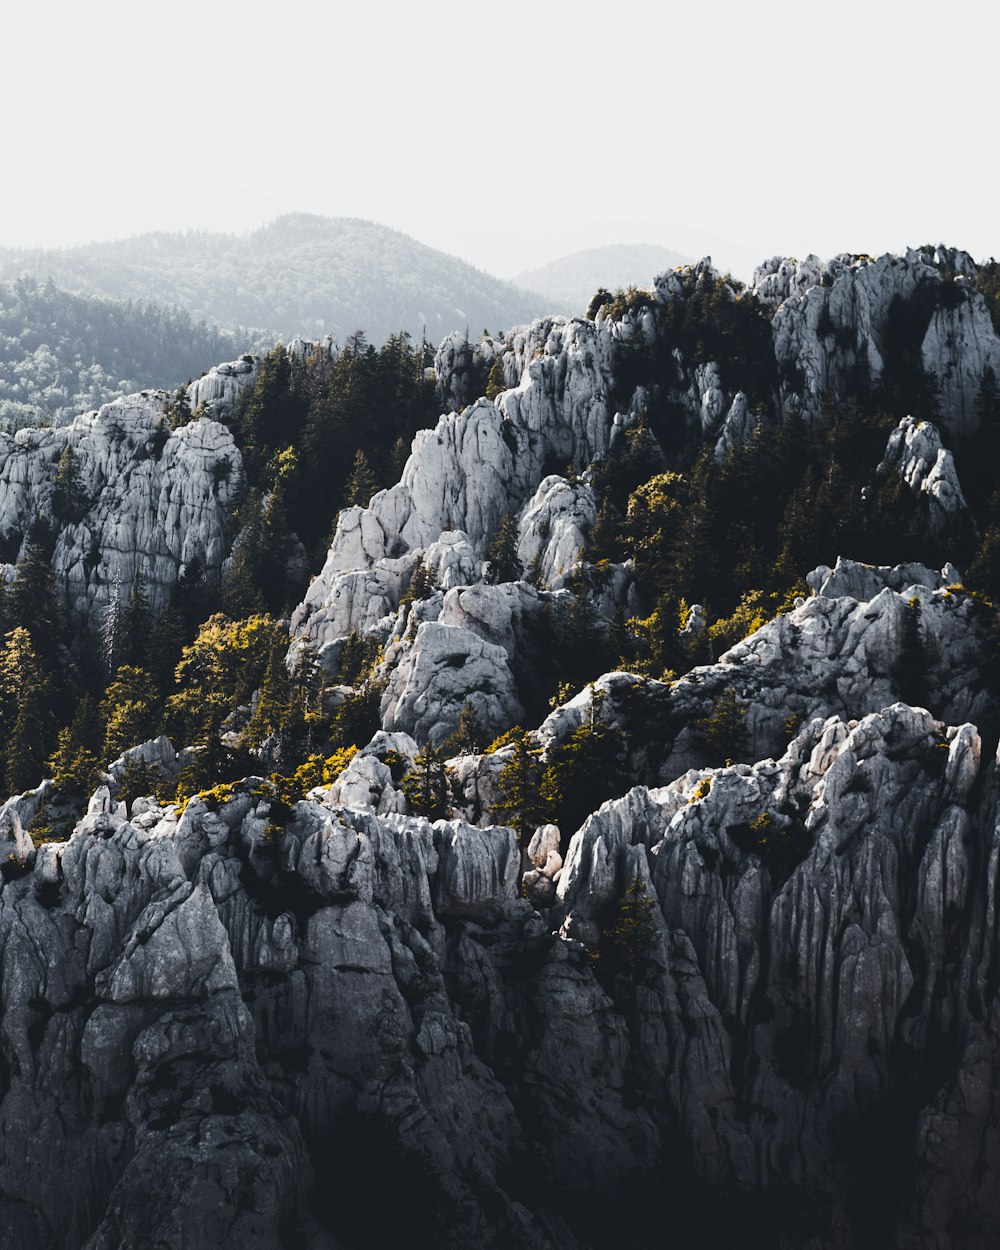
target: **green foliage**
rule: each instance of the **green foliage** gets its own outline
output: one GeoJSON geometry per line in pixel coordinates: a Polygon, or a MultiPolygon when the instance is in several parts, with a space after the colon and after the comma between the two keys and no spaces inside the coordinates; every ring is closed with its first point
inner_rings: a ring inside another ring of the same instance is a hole
{"type": "Polygon", "coordinates": [[[301,798],[313,788],[332,785],[358,752],[356,744],[336,750],[326,757],[321,754],[310,755],[295,771],[291,778],[280,777],[275,775],[272,779],[277,786],[282,798],[287,802],[293,802],[301,798]]]}
{"type": "Polygon", "coordinates": [[[915,595],[909,599],[903,610],[902,627],[899,654],[893,669],[893,676],[902,700],[913,706],[925,706],[927,686],[926,676],[928,661],[923,636],[921,603],[915,595]]]}
{"type": "Polygon", "coordinates": [[[148,671],[131,665],[121,665],[107,688],[98,709],[98,714],[105,727],[102,754],[103,763],[110,763],[129,748],[153,736],[159,721],[161,701],[156,685],[148,671]]]}
{"type": "Polygon", "coordinates": [[[508,511],[500,520],[488,550],[486,580],[494,584],[519,580],[523,574],[523,568],[517,555],[517,525],[515,517],[508,511]]]}
{"type": "Polygon", "coordinates": [[[133,755],[127,759],[115,793],[116,801],[125,803],[127,812],[138,797],[149,797],[158,798],[164,789],[164,779],[157,767],[149,762],[141,756],[133,755]]]}
{"type": "Polygon", "coordinates": [[[54,517],[63,523],[74,523],[81,519],[90,505],[83,485],[77,456],[68,440],[64,447],[57,465],[52,498],[52,509],[54,517]]]}
{"type": "Polygon", "coordinates": [[[401,606],[416,601],[424,600],[430,597],[437,588],[437,573],[434,566],[422,561],[415,569],[410,579],[407,589],[402,596],[400,602],[401,606]]]}
{"type": "Polygon", "coordinates": [[[3,746],[4,782],[7,794],[19,793],[41,782],[55,732],[54,701],[55,691],[43,657],[26,628],[19,626],[5,635],[3,649],[0,653],[0,728],[3,746]]]}
{"type": "Polygon", "coordinates": [[[229,615],[239,618],[265,612],[282,613],[298,600],[304,588],[302,582],[289,577],[289,564],[295,543],[287,521],[287,493],[297,471],[297,457],[290,448],[275,454],[270,469],[273,487],[265,494],[253,487],[248,487],[235,514],[239,530],[222,580],[221,593],[223,607],[229,615]]]}
{"type": "Polygon", "coordinates": [[[693,791],[689,802],[694,803],[706,798],[711,791],[712,777],[702,777],[693,791]]]}
{"type": "Polygon", "coordinates": [[[633,976],[648,959],[656,941],[657,929],[654,919],[657,903],[649,895],[644,883],[637,876],[618,901],[613,918],[601,933],[601,955],[607,955],[613,966],[633,976]]]}
{"type": "Polygon", "coordinates": [[[507,736],[513,748],[510,758],[501,771],[497,780],[498,801],[493,808],[493,819],[514,829],[520,846],[526,847],[537,826],[548,822],[555,813],[549,788],[552,778],[547,776],[540,758],[540,749],[534,746],[529,733],[520,729],[510,730],[507,736]]]}
{"type": "Polygon", "coordinates": [[[602,722],[600,702],[596,699],[591,719],[580,726],[563,742],[549,749],[542,795],[551,805],[552,818],[567,838],[581,826],[586,817],[608,799],[620,795],[629,782],[624,766],[625,743],[620,731],[602,722]]]}
{"type": "Polygon", "coordinates": [[[217,782],[230,769],[238,771],[249,762],[222,739],[224,723],[242,706],[249,705],[254,692],[260,688],[276,651],[287,646],[287,636],[281,623],[263,614],[236,622],[219,613],[207,619],[193,642],[184,648],[175,673],[177,690],[166,702],[166,723],[176,739],[199,749],[179,778],[179,793],[191,794],[217,782]]]}
{"type": "Polygon", "coordinates": [[[58,790],[80,797],[88,796],[97,784],[100,762],[98,751],[102,737],[96,704],[92,696],[86,693],[78,704],[71,723],[60,730],[55,751],[44,767],[58,790]]]}
{"type": "Polygon", "coordinates": [[[165,399],[163,405],[163,412],[170,429],[174,430],[188,423],[193,418],[188,397],[188,383],[177,388],[172,395],[165,399]]]}
{"type": "Polygon", "coordinates": [[[432,820],[447,818],[448,812],[448,785],[443,752],[427,743],[417,755],[412,770],[403,778],[402,789],[412,812],[432,820]]]}
{"type": "Polygon", "coordinates": [[[354,632],[347,637],[341,650],[337,674],[338,681],[342,684],[352,686],[360,684],[368,680],[381,659],[381,646],[376,635],[364,635],[354,632]]]}
{"type": "Polygon", "coordinates": [[[464,754],[473,754],[482,752],[486,739],[486,735],[478,716],[471,702],[467,702],[462,709],[456,729],[442,745],[446,757],[464,754]]]}
{"type": "Polygon", "coordinates": [[[493,362],[487,380],[484,393],[487,399],[494,400],[504,391],[508,388],[506,380],[502,355],[498,355],[493,362]]]}
{"type": "Polygon", "coordinates": [[[344,507],[357,506],[366,507],[378,488],[375,476],[372,470],[367,457],[362,449],[358,448],[355,455],[351,471],[344,488],[344,507]]]}
{"type": "Polygon", "coordinates": [[[747,710],[739,701],[734,688],[728,687],[714,699],[708,712],[702,717],[692,722],[692,726],[706,753],[708,763],[712,766],[722,766],[742,759],[747,749],[746,727],[745,723],[747,710]]]}

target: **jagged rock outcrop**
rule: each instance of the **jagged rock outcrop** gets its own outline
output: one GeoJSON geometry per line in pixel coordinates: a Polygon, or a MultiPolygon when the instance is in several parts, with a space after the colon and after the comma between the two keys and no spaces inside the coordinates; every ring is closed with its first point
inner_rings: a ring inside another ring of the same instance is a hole
{"type": "Polygon", "coordinates": [[[519,518],[517,555],[522,567],[540,583],[553,589],[559,589],[567,576],[583,557],[591,529],[596,519],[598,506],[597,494],[587,482],[571,482],[555,474],[543,479],[519,518]]]}
{"type": "MultiPolygon", "coordinates": [[[[344,635],[346,623],[360,618],[344,605],[355,601],[360,575],[371,574],[385,593],[378,606],[397,606],[407,572],[395,562],[422,554],[450,531],[460,532],[480,560],[486,557],[488,545],[503,516],[546,505],[533,498],[549,462],[581,470],[606,453],[614,436],[635,417],[616,413],[611,395],[611,364],[616,341],[638,331],[634,322],[550,320],[537,322],[512,336],[503,360],[520,382],[491,401],[482,398],[460,412],[444,414],[435,429],[418,432],[399,484],[374,496],[367,509],[349,508],[342,513],[323,569],[292,616],[292,634],[323,649],[344,635]]],[[[532,556],[543,553],[537,536],[527,540],[532,556]]],[[[562,540],[569,556],[570,534],[562,540]]],[[[363,618],[374,624],[373,612],[363,618]]],[[[584,496],[571,506],[578,510],[584,496]]]]}
{"type": "Polygon", "coordinates": [[[932,526],[939,532],[968,519],[968,507],[959,480],[952,453],[942,446],[939,433],[932,423],[905,417],[890,435],[884,460],[879,467],[880,474],[897,473],[911,489],[926,498],[932,526]]]}
{"type": "Polygon", "coordinates": [[[606,674],[553,713],[539,726],[538,739],[547,750],[597,715],[625,736],[633,776],[664,782],[718,754],[754,759],[781,753],[795,725],[817,717],[859,718],[906,695],[948,721],[980,721],[996,714],[982,670],[992,646],[990,610],[961,588],[961,575],[950,565],[937,574],[921,565],[880,568],[841,559],[834,569],[819,569],[811,578],[818,592],[764,626],[725,653],[716,664],[696,668],[669,686],[625,673],[606,674]],[[727,700],[732,702],[729,725],[715,723],[727,700]]]}
{"type": "Polygon", "coordinates": [[[187,389],[188,404],[192,412],[204,409],[204,414],[222,420],[233,416],[239,396],[252,386],[258,374],[258,359],[249,355],[235,361],[221,363],[211,368],[206,374],[190,383],[187,389]]]}
{"type": "Polygon", "coordinates": [[[127,591],[136,573],[144,575],[154,612],[166,603],[181,571],[197,564],[209,579],[217,578],[226,550],[226,526],[241,471],[241,456],[227,427],[203,416],[171,431],[163,418],[164,392],[146,392],[115,401],[60,428],[22,430],[12,437],[0,434],[0,543],[12,564],[23,551],[30,524],[37,518],[53,516],[59,526],[51,561],[57,582],[76,617],[98,625],[117,583],[127,591]],[[59,460],[67,447],[75,458],[77,488],[60,506],[53,503],[59,460]]]}
{"type": "MultiPolygon", "coordinates": [[[[418,1208],[440,1246],[510,1246],[546,1250],[640,1244],[662,1226],[665,1177],[674,1234],[793,1242],[805,1226],[816,1250],[858,1250],[875,1227],[888,1244],[976,1250],[996,1240],[1000,1120],[991,1091],[999,1069],[994,860],[1000,857],[995,768],[973,724],[949,725],[899,702],[858,719],[812,719],[779,759],[686,773],[663,788],[638,787],[595,812],[562,852],[557,828],[541,827],[526,849],[525,900],[519,896],[520,859],[512,831],[339,806],[331,789],[286,809],[255,779],[176,811],[137,801],[130,817],[102,791],[69,841],[26,851],[0,888],[3,995],[0,1011],[0,1230],[13,1250],[57,1244],[103,1250],[157,1236],[190,1248],[355,1243],[388,1244],[418,1208]],[[359,1213],[344,1197],[375,1166],[391,1167],[397,1202],[359,1213]],[[887,1152],[901,1161],[888,1179],[875,1165],[887,1152]],[[636,1197],[635,1176],[657,1201],[636,1197]]],[[[385,738],[381,754],[415,743],[385,738]]]]}
{"type": "Polygon", "coordinates": [[[974,404],[985,370],[1000,368],[1000,344],[983,299],[969,280],[976,268],[967,254],[941,248],[933,253],[910,251],[902,256],[838,256],[824,263],[813,255],[800,262],[775,257],[758,268],[751,288],[755,296],[773,309],[774,348],[785,407],[796,406],[808,419],[817,417],[825,401],[844,398],[859,381],[876,382],[897,363],[891,357],[904,337],[914,338],[924,367],[938,382],[942,425],[953,434],[966,434],[979,424],[974,404]]]}

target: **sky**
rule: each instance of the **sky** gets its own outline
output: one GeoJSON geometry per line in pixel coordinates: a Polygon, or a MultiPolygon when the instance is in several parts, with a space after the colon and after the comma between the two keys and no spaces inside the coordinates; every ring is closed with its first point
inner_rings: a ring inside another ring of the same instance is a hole
{"type": "Polygon", "coordinates": [[[962,0],[941,6],[846,0],[835,7],[781,0],[650,4],[539,0],[449,6],[305,0],[286,8],[250,0],[174,0],[169,6],[105,0],[20,4],[5,14],[0,92],[7,138],[0,206],[0,246],[62,246],[159,230],[249,231],[282,213],[302,211],[377,220],[504,277],[589,246],[643,241],[721,258],[887,251],[940,240],[983,257],[1000,254],[1000,169],[995,154],[989,50],[1000,30],[996,9],[962,0]]]}

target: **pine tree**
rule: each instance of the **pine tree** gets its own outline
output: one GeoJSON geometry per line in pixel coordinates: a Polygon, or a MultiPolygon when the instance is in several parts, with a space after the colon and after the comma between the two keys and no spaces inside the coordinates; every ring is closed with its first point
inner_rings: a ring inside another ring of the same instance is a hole
{"type": "Polygon", "coordinates": [[[629,975],[634,975],[648,957],[656,939],[656,926],[653,918],[656,910],[656,904],[649,894],[643,881],[636,877],[618,902],[615,919],[602,933],[602,942],[615,962],[629,975]]]}
{"type": "Polygon", "coordinates": [[[98,709],[101,720],[105,726],[102,754],[104,764],[110,763],[126,750],[147,740],[157,729],[160,708],[158,691],[150,674],[144,669],[129,665],[120,665],[105,692],[98,709]]]}
{"type": "Polygon", "coordinates": [[[97,750],[101,738],[96,705],[92,696],[86,693],[80,701],[71,723],[59,732],[56,749],[46,765],[46,771],[50,774],[57,789],[83,796],[89,795],[96,783],[99,773],[99,760],[97,750]]]}
{"type": "Polygon", "coordinates": [[[416,814],[424,816],[431,820],[446,818],[448,813],[447,792],[447,777],[442,752],[428,743],[420,751],[415,759],[413,769],[403,778],[402,788],[411,810],[416,814]]]}
{"type": "Polygon", "coordinates": [[[710,709],[705,715],[692,723],[692,727],[703,743],[711,766],[720,766],[741,759],[746,749],[746,708],[740,704],[734,688],[728,687],[714,699],[710,709]]]}
{"type": "Polygon", "coordinates": [[[486,580],[494,584],[519,580],[523,574],[523,567],[517,555],[517,525],[514,516],[508,512],[501,518],[488,550],[486,580]]]}
{"type": "Polygon", "coordinates": [[[921,603],[915,595],[904,607],[903,612],[899,655],[893,669],[893,676],[902,700],[912,706],[925,706],[927,683],[926,678],[927,660],[923,637],[921,603]]]}
{"type": "Polygon", "coordinates": [[[68,440],[60,456],[56,472],[52,500],[53,515],[61,521],[78,521],[86,511],[87,503],[77,456],[68,440]]]}
{"type": "Polygon", "coordinates": [[[119,650],[119,663],[135,665],[144,659],[148,648],[151,628],[151,617],[146,579],[142,571],[136,571],[133,577],[127,603],[121,617],[121,624],[119,650]]]}
{"type": "Polygon", "coordinates": [[[515,830],[520,847],[525,848],[538,825],[547,822],[553,815],[552,804],[543,794],[543,767],[540,760],[540,750],[532,745],[531,735],[522,729],[514,737],[511,757],[497,779],[498,801],[493,808],[495,818],[515,830]]]}
{"type": "Polygon", "coordinates": [[[364,451],[359,448],[355,454],[351,471],[344,488],[344,507],[356,506],[366,507],[378,488],[375,477],[364,451]]]}
{"type": "Polygon", "coordinates": [[[41,782],[54,734],[54,720],[52,712],[52,691],[42,657],[34,645],[29,630],[18,626],[6,635],[0,659],[0,682],[2,702],[6,710],[4,721],[5,738],[3,751],[5,787],[8,794],[18,793],[41,782]]]}

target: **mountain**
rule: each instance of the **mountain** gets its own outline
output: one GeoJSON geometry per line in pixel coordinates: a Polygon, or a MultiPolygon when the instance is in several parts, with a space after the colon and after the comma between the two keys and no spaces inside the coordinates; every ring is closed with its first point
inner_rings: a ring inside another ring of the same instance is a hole
{"type": "Polygon", "coordinates": [[[250,341],[194,321],[188,313],[147,302],[125,302],[67,293],[47,280],[43,285],[30,277],[0,284],[0,423],[9,430],[48,420],[61,424],[82,412],[145,387],[168,387],[172,389],[203,372],[220,359],[254,346],[250,341]]]}
{"type": "Polygon", "coordinates": [[[375,344],[404,329],[419,341],[424,334],[434,342],[451,330],[467,328],[476,337],[484,327],[505,328],[546,312],[545,301],[386,227],[366,221],[299,214],[282,217],[249,235],[235,236],[208,233],[156,234],[53,251],[0,249],[0,278],[15,278],[27,274],[42,282],[50,279],[67,289],[119,300],[147,300],[184,309],[193,316],[233,330],[246,325],[282,338],[331,335],[342,343],[359,328],[375,344]]]}
{"type": "Polygon", "coordinates": [[[210,370],[182,399],[148,391],[57,428],[0,437],[0,545],[8,560],[0,661],[0,935],[0,1239],[15,1250],[161,1244],[224,1248],[391,1245],[408,1236],[451,1250],[648,1250],[668,1244],[987,1250],[1000,1235],[1000,931],[998,913],[1000,507],[992,472],[1000,442],[1000,269],[948,247],[895,255],[766,260],[746,287],[701,262],[659,275],[649,290],[613,294],[588,318],[549,317],[493,337],[446,336],[432,362],[397,338],[375,349],[304,342],[210,370]],[[393,1201],[365,1201],[377,1182],[393,1201]]]}
{"type": "Polygon", "coordinates": [[[571,316],[582,314],[588,307],[592,298],[600,289],[615,290],[631,287],[648,288],[657,274],[682,264],[689,263],[692,258],[664,247],[647,244],[617,244],[584,250],[553,261],[546,265],[517,274],[513,280],[517,285],[541,293],[551,304],[547,311],[571,316]]]}

